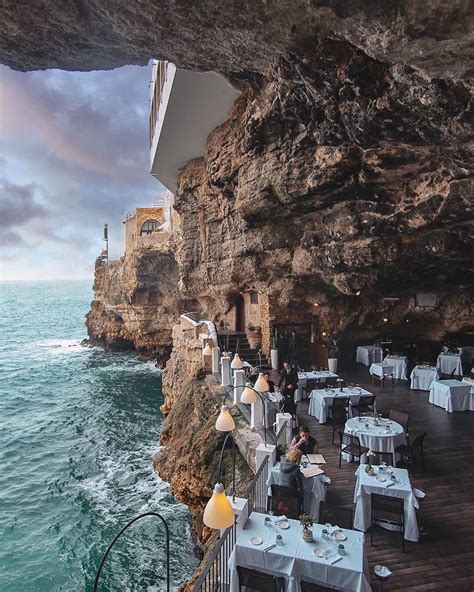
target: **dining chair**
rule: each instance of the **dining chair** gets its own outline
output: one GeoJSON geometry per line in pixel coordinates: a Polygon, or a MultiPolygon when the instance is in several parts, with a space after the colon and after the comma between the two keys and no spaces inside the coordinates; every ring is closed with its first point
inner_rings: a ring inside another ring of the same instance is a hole
{"type": "Polygon", "coordinates": [[[345,453],[358,458],[358,462],[360,466],[361,456],[365,453],[367,453],[369,449],[361,446],[360,441],[358,437],[341,431],[339,431],[340,444],[339,457],[339,468],[341,468],[341,462],[342,454],[345,453]]]}
{"type": "Polygon", "coordinates": [[[371,544],[373,547],[373,531],[378,522],[393,526],[400,527],[401,531],[402,545],[402,551],[405,552],[405,542],[404,499],[381,494],[371,493],[371,544]]]}
{"type": "Polygon", "coordinates": [[[332,434],[332,445],[334,445],[334,437],[336,432],[340,427],[344,427],[348,417],[347,408],[349,404],[349,397],[338,397],[333,398],[332,405],[328,408],[329,414],[329,419],[333,429],[332,434]]]}
{"type": "Polygon", "coordinates": [[[296,500],[299,513],[297,517],[302,513],[303,507],[303,493],[300,489],[273,484],[271,486],[271,495],[276,499],[289,500],[287,499],[296,500]]]}
{"type": "Polygon", "coordinates": [[[325,382],[325,386],[328,387],[334,388],[335,387],[338,385],[337,381],[337,377],[328,377],[325,382]]]}
{"type": "Polygon", "coordinates": [[[391,466],[394,461],[393,456],[391,452],[385,452],[373,450],[371,451],[374,452],[376,460],[377,461],[373,464],[380,464],[384,463],[391,466]]]}
{"type": "Polygon", "coordinates": [[[398,411],[394,410],[389,410],[389,420],[399,423],[402,427],[404,431],[406,438],[407,444],[409,444],[409,431],[408,433],[409,419],[410,417],[408,413],[398,411]]]}
{"type": "Polygon", "coordinates": [[[351,413],[354,418],[354,410],[356,410],[358,416],[368,413],[374,413],[375,409],[375,395],[361,395],[356,403],[351,403],[351,413]]]}
{"type": "Polygon", "coordinates": [[[330,504],[321,500],[319,508],[319,515],[318,524],[324,524],[328,523],[335,526],[336,525],[342,528],[352,530],[353,528],[353,509],[351,508],[330,504]]]}
{"type": "Polygon", "coordinates": [[[395,450],[395,452],[400,454],[402,463],[406,461],[410,465],[412,469],[413,476],[416,477],[415,470],[415,465],[418,459],[421,461],[421,466],[424,473],[425,469],[424,454],[423,448],[424,440],[427,434],[428,433],[424,432],[416,437],[411,445],[406,444],[398,446],[395,450]]]}
{"type": "Polygon", "coordinates": [[[330,588],[325,586],[321,584],[312,583],[302,580],[300,580],[300,588],[301,592],[323,592],[329,590],[333,592],[338,592],[338,589],[334,589],[333,587],[330,588]]]}
{"type": "Polygon", "coordinates": [[[302,507],[299,499],[295,498],[287,498],[279,496],[278,497],[270,495],[267,498],[267,511],[276,516],[285,516],[292,519],[298,520],[302,513],[302,507]]]}
{"type": "Polygon", "coordinates": [[[259,592],[283,592],[285,587],[285,582],[283,577],[279,577],[241,566],[236,566],[239,580],[239,590],[246,589],[255,590],[259,592]]]}

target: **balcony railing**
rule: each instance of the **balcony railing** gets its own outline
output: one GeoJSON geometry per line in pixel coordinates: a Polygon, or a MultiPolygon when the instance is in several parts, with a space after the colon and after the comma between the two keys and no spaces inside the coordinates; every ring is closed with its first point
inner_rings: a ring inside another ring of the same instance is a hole
{"type": "MultiPolygon", "coordinates": [[[[213,551],[206,562],[200,575],[193,588],[193,592],[214,592],[218,590],[224,591],[230,589],[230,571],[228,565],[228,561],[236,543],[237,537],[237,525],[235,522],[232,526],[225,530],[213,551]]],[[[268,465],[268,455],[257,471],[251,484],[243,496],[248,500],[248,510],[249,514],[254,511],[266,512],[268,465]]]]}
{"type": "Polygon", "coordinates": [[[149,118],[149,136],[150,148],[152,145],[157,122],[162,95],[163,87],[165,83],[167,74],[168,62],[164,61],[158,61],[156,68],[156,76],[154,82],[154,90],[151,102],[151,106],[149,118]]]}

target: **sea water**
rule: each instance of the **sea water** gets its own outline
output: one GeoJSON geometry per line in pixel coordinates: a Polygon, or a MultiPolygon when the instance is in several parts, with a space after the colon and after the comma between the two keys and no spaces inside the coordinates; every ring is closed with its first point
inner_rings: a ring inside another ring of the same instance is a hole
{"type": "MultiPolygon", "coordinates": [[[[187,508],[170,496],[169,487],[153,470],[152,456],[159,448],[162,396],[160,371],[151,363],[140,362],[135,352],[117,353],[80,346],[86,334],[84,321],[92,296],[89,282],[5,282],[0,285],[0,592],[71,591],[92,590],[96,570],[108,545],[123,526],[136,515],[148,511],[158,511],[167,521],[171,531],[171,562],[172,584],[174,588],[192,575],[197,564],[187,508]]],[[[163,528],[157,518],[146,518],[133,525],[115,545],[104,567],[98,590],[141,590],[156,591],[165,589],[165,540],[163,528]]]]}

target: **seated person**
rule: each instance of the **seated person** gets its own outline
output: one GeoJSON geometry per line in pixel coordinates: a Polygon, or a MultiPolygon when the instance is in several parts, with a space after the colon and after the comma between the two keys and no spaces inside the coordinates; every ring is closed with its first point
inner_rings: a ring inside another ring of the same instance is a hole
{"type": "Polygon", "coordinates": [[[316,439],[310,435],[308,427],[302,426],[299,429],[299,434],[292,439],[290,446],[290,450],[297,449],[304,455],[315,453],[316,455],[319,451],[319,445],[316,439]]]}
{"type": "Polygon", "coordinates": [[[280,485],[301,491],[303,491],[303,485],[302,476],[300,470],[300,465],[302,454],[297,448],[291,448],[287,454],[285,460],[280,461],[280,470],[281,476],[280,481],[280,485]]]}
{"type": "Polygon", "coordinates": [[[275,384],[274,382],[270,380],[270,374],[269,372],[265,372],[264,375],[263,375],[269,386],[269,388],[268,392],[273,393],[275,392],[275,384]]]}

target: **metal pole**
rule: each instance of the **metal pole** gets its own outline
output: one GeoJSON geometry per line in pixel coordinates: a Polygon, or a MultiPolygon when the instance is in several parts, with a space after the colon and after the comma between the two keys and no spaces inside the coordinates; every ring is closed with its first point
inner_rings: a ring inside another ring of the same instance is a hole
{"type": "Polygon", "coordinates": [[[133,519],[123,527],[113,540],[107,549],[102,559],[97,572],[94,583],[93,591],[97,592],[99,580],[103,566],[114,544],[127,529],[137,521],[148,516],[154,516],[160,519],[164,525],[166,534],[166,568],[167,584],[166,588],[167,592],[170,592],[170,535],[168,525],[162,515],[156,512],[147,512],[138,516],[133,519]]]}

